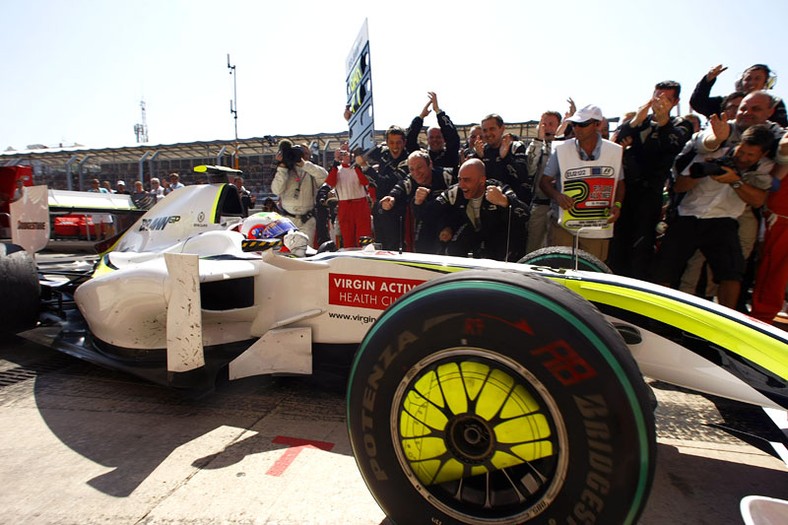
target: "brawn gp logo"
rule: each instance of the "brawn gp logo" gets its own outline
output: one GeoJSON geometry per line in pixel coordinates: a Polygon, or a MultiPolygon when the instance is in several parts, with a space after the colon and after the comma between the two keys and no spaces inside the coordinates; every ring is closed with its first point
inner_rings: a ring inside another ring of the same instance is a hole
{"type": "Polygon", "coordinates": [[[162,230],[169,224],[175,223],[180,221],[181,217],[179,216],[166,216],[162,217],[157,217],[150,219],[143,219],[139,231],[151,231],[162,230]]]}

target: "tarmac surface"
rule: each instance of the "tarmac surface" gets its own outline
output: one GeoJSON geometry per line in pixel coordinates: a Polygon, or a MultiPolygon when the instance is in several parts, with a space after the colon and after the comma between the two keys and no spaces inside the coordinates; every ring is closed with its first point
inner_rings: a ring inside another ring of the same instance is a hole
{"type": "MultiPolygon", "coordinates": [[[[305,378],[252,378],[220,385],[213,395],[198,401],[185,400],[166,389],[86,363],[16,338],[0,342],[0,510],[0,524],[389,524],[359,475],[348,443],[342,382],[332,385],[305,378]]],[[[780,460],[711,425],[724,423],[744,428],[743,419],[750,416],[736,405],[691,394],[660,383],[652,384],[657,397],[658,461],[653,489],[640,523],[646,525],[679,524],[740,524],[739,501],[752,494],[788,500],[788,469],[780,460]]]]}

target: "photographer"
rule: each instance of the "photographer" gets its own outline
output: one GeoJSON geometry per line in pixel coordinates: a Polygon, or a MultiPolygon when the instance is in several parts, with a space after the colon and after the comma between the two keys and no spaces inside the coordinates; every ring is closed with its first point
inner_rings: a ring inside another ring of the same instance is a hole
{"type": "MultiPolygon", "coordinates": [[[[693,137],[690,156],[694,154],[694,158],[687,159],[687,163],[706,159],[709,156],[719,156],[738,144],[744,131],[749,127],[760,124],[766,125],[776,141],[780,139],[784,132],[779,125],[771,121],[778,100],[765,91],[754,91],[745,96],[737,108],[733,119],[727,120],[728,113],[710,116],[708,128],[700,133],[698,137],[693,137]]],[[[738,218],[739,225],[738,234],[745,260],[749,258],[756,243],[759,227],[759,218],[753,212],[753,208],[748,206],[738,218]]],[[[689,262],[682,278],[681,290],[692,292],[696,290],[704,261],[702,255],[694,255],[689,262]]],[[[707,284],[705,295],[709,296],[713,295],[713,287],[707,284]]],[[[680,173],[686,171],[686,166],[682,166],[680,173]]],[[[684,194],[678,194],[679,200],[684,194]]]]}
{"type": "Polygon", "coordinates": [[[674,191],[686,194],[678,207],[678,216],[668,230],[657,256],[654,272],[655,282],[668,286],[675,286],[687,262],[696,250],[700,250],[706,258],[713,274],[715,282],[719,283],[718,302],[733,309],[738,299],[745,266],[745,262],[738,236],[738,219],[747,204],[756,207],[763,205],[772,182],[769,174],[773,163],[765,158],[774,143],[774,137],[767,125],[750,126],[742,135],[740,143],[724,152],[718,152],[716,157],[693,163],[675,182],[674,191]]]}
{"type": "Polygon", "coordinates": [[[279,197],[280,212],[291,219],[296,225],[300,231],[305,233],[309,238],[310,245],[314,244],[316,228],[316,220],[314,215],[315,201],[318,188],[323,184],[328,174],[325,169],[310,162],[303,160],[303,151],[301,146],[294,146],[292,142],[285,139],[280,142],[279,149],[276,156],[277,163],[277,170],[271,185],[271,191],[279,197]]]}

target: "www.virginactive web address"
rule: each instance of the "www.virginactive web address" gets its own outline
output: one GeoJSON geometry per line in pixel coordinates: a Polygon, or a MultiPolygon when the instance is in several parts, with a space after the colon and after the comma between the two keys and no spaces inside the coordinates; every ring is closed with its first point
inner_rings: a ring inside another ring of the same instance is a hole
{"type": "Polygon", "coordinates": [[[376,317],[357,314],[348,314],[333,312],[328,312],[329,318],[336,319],[354,321],[359,322],[363,324],[367,324],[374,323],[377,319],[376,317]]]}

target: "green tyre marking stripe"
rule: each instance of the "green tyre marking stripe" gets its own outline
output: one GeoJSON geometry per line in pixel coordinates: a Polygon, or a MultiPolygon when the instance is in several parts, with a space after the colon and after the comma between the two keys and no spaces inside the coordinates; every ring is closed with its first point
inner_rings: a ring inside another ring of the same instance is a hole
{"type": "MultiPolygon", "coordinates": [[[[625,390],[627,400],[633,409],[633,415],[637,429],[640,452],[640,469],[635,496],[624,523],[634,524],[635,516],[645,501],[650,459],[648,454],[649,446],[645,422],[633,387],[617,360],[609,351],[602,341],[589,328],[570,312],[543,296],[522,288],[502,283],[483,281],[462,281],[426,288],[405,299],[396,301],[382,317],[393,315],[406,308],[412,303],[438,291],[453,290],[467,291],[473,288],[485,291],[496,291],[516,295],[545,307],[571,324],[588,339],[608,364],[625,390]]],[[[381,319],[370,328],[367,338],[373,336],[382,325],[381,319]]],[[[355,377],[358,357],[353,365],[350,378],[355,377]]],[[[361,346],[357,355],[361,356],[364,352],[364,346],[361,346]]]]}

